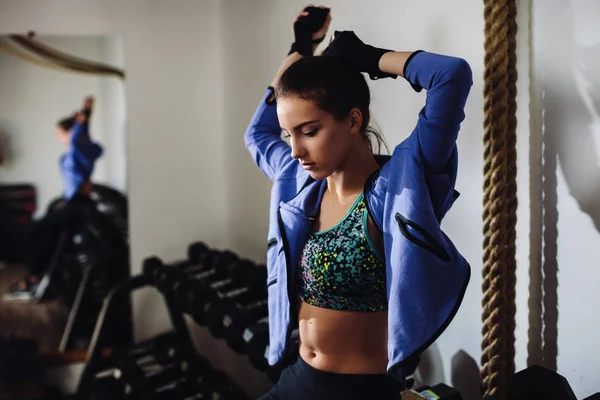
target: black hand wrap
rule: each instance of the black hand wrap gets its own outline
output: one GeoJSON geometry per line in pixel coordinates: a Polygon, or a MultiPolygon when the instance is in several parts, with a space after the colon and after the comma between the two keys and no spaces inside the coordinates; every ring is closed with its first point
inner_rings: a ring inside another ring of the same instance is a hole
{"type": "Polygon", "coordinates": [[[353,31],[344,31],[340,32],[336,31],[333,40],[325,50],[322,55],[329,56],[337,56],[342,58],[359,70],[368,74],[372,80],[389,77],[396,79],[397,75],[382,72],[379,67],[379,60],[384,54],[393,50],[378,48],[366,44],[359,39],[353,31]]]}
{"type": "Polygon", "coordinates": [[[303,10],[309,13],[307,16],[302,16],[294,23],[294,31],[295,41],[292,45],[288,55],[296,51],[303,56],[309,56],[313,55],[313,44],[317,44],[323,41],[324,37],[313,41],[312,35],[323,27],[329,13],[329,9],[316,7],[307,7],[303,10]]]}

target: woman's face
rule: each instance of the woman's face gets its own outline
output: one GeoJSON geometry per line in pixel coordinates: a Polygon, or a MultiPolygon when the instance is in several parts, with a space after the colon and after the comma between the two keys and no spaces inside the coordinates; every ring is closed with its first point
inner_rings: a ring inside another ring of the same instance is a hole
{"type": "Polygon", "coordinates": [[[324,179],[340,169],[343,165],[351,149],[354,137],[359,134],[359,130],[362,120],[357,121],[356,116],[360,117],[360,112],[355,108],[348,117],[341,120],[336,120],[331,113],[321,110],[311,101],[302,99],[298,97],[277,98],[277,113],[281,127],[289,137],[293,158],[298,160],[314,179],[324,179]]]}
{"type": "Polygon", "coordinates": [[[57,126],[56,129],[59,142],[65,146],[69,144],[70,134],[70,132],[65,130],[60,126],[57,126]]]}

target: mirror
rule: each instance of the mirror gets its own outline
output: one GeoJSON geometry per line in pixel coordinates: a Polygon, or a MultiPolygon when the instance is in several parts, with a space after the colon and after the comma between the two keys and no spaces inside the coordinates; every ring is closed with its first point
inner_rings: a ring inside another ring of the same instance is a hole
{"type": "Polygon", "coordinates": [[[30,34],[0,36],[0,195],[0,287],[2,298],[0,305],[1,332],[36,341],[40,352],[62,352],[87,346],[103,298],[115,281],[129,275],[128,250],[126,158],[126,124],[124,57],[120,39],[116,37],[37,36],[30,34]]]}

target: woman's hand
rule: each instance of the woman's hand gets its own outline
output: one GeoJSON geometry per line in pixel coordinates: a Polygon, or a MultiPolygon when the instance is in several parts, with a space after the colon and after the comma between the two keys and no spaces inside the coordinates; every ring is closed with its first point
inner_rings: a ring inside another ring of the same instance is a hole
{"type": "Polygon", "coordinates": [[[323,6],[316,7],[310,4],[299,12],[296,16],[292,24],[292,29],[294,33],[295,40],[289,53],[297,52],[304,56],[310,56],[314,54],[314,50],[318,47],[318,45],[325,37],[331,21],[330,9],[323,6]]]}
{"type": "Polygon", "coordinates": [[[84,112],[77,112],[75,115],[75,121],[78,123],[82,123],[86,122],[87,118],[87,117],[84,112]]]}
{"type": "Polygon", "coordinates": [[[341,32],[335,31],[333,40],[323,52],[323,56],[338,56],[342,58],[362,72],[368,73],[371,79],[376,79],[388,77],[395,78],[398,75],[383,72],[379,66],[379,61],[385,53],[392,52],[393,50],[382,49],[366,44],[359,39],[353,31],[343,31],[341,32]]]}
{"type": "Polygon", "coordinates": [[[90,111],[93,107],[94,102],[94,98],[93,96],[89,96],[85,98],[84,103],[84,109],[89,109],[90,111]]]}

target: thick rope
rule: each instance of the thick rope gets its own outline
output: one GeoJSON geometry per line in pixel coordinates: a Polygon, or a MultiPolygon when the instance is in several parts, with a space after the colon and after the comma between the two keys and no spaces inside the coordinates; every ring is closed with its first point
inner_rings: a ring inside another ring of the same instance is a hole
{"type": "Polygon", "coordinates": [[[0,46],[0,48],[29,62],[34,62],[39,65],[59,69],[83,73],[105,75],[115,75],[123,79],[125,78],[125,73],[120,69],[104,64],[75,57],[47,46],[31,38],[20,35],[9,35],[8,40],[19,48],[35,55],[37,59],[26,55],[21,51],[17,51],[5,45],[0,46]]]}
{"type": "Polygon", "coordinates": [[[516,74],[516,45],[515,41],[516,25],[516,0],[484,0],[485,34],[484,84],[484,193],[483,232],[484,236],[483,273],[482,353],[481,362],[482,391],[484,396],[494,395],[499,399],[505,399],[508,378],[514,370],[514,317],[515,267],[516,181],[516,118],[515,114],[516,74]]]}

